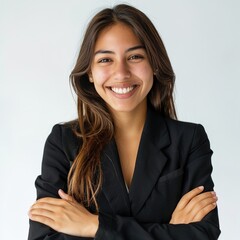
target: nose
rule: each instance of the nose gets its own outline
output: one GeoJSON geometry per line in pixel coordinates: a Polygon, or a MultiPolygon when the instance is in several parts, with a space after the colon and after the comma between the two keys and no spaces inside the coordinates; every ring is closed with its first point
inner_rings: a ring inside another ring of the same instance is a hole
{"type": "Polygon", "coordinates": [[[115,64],[114,79],[117,80],[125,80],[129,78],[130,78],[131,75],[130,70],[128,64],[124,61],[120,61],[115,64]]]}

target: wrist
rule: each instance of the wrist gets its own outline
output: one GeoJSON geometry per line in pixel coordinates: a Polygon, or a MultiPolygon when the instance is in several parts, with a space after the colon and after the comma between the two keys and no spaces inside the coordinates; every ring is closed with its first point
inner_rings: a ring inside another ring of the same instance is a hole
{"type": "Polygon", "coordinates": [[[94,215],[94,214],[90,217],[92,218],[91,220],[91,224],[90,235],[92,236],[89,236],[94,238],[97,232],[99,226],[99,222],[98,215],[94,215]]]}

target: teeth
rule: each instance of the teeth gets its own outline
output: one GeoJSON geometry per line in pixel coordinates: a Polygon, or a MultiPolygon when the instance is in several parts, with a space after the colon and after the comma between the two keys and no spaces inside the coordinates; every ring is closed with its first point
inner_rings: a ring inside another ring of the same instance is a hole
{"type": "Polygon", "coordinates": [[[131,92],[134,88],[132,85],[131,87],[125,88],[117,88],[115,87],[111,88],[112,91],[118,94],[125,94],[131,92]]]}

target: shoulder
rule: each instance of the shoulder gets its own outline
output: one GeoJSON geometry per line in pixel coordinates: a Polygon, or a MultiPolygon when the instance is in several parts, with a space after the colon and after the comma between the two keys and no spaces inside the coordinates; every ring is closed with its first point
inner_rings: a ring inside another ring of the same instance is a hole
{"type": "Polygon", "coordinates": [[[181,140],[185,142],[190,141],[192,146],[201,144],[207,141],[209,141],[208,138],[207,134],[203,125],[198,123],[182,121],[168,118],[163,117],[166,124],[169,133],[172,138],[176,138],[181,140]]]}
{"type": "Polygon", "coordinates": [[[67,137],[72,137],[76,138],[75,130],[77,130],[77,126],[78,126],[76,121],[73,121],[69,122],[63,122],[55,124],[52,128],[51,132],[49,136],[54,137],[52,138],[67,137]]]}
{"type": "Polygon", "coordinates": [[[169,118],[165,117],[164,116],[164,121],[165,121],[167,126],[170,131],[179,132],[177,133],[193,134],[197,132],[205,132],[205,129],[203,125],[199,123],[183,121],[169,118]]]}
{"type": "Polygon", "coordinates": [[[158,139],[169,139],[169,141],[174,147],[176,143],[177,144],[189,146],[197,144],[200,144],[208,139],[206,132],[204,128],[201,124],[197,123],[177,120],[169,117],[164,116],[161,112],[157,111],[150,107],[148,110],[147,118],[146,122],[147,128],[153,138],[158,139]]]}
{"type": "Polygon", "coordinates": [[[65,153],[65,154],[69,159],[71,161],[75,158],[78,151],[82,143],[81,139],[77,134],[78,126],[77,121],[70,121],[72,122],[62,123],[58,123],[53,126],[51,131],[47,139],[46,144],[49,145],[53,145],[65,153]]]}
{"type": "Polygon", "coordinates": [[[198,123],[182,121],[174,119],[172,119],[167,117],[163,117],[168,129],[173,132],[178,133],[193,133],[198,126],[199,124],[202,128],[202,125],[198,123]]]}

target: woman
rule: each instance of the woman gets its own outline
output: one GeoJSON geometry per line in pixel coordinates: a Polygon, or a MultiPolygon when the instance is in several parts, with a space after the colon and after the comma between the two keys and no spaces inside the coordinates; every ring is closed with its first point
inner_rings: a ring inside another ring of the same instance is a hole
{"type": "Polygon", "coordinates": [[[140,11],[130,6],[121,4],[111,9],[105,9],[96,14],[87,28],[78,59],[70,78],[78,98],[78,119],[68,124],[55,125],[46,142],[42,166],[42,174],[36,179],[37,199],[29,211],[30,223],[29,240],[38,239],[57,239],[61,240],[86,239],[127,239],[131,240],[178,239],[190,240],[217,239],[220,234],[216,204],[217,198],[213,189],[211,157],[212,153],[206,133],[201,125],[177,121],[173,100],[174,74],[162,41],[151,21],[140,11]]]}

